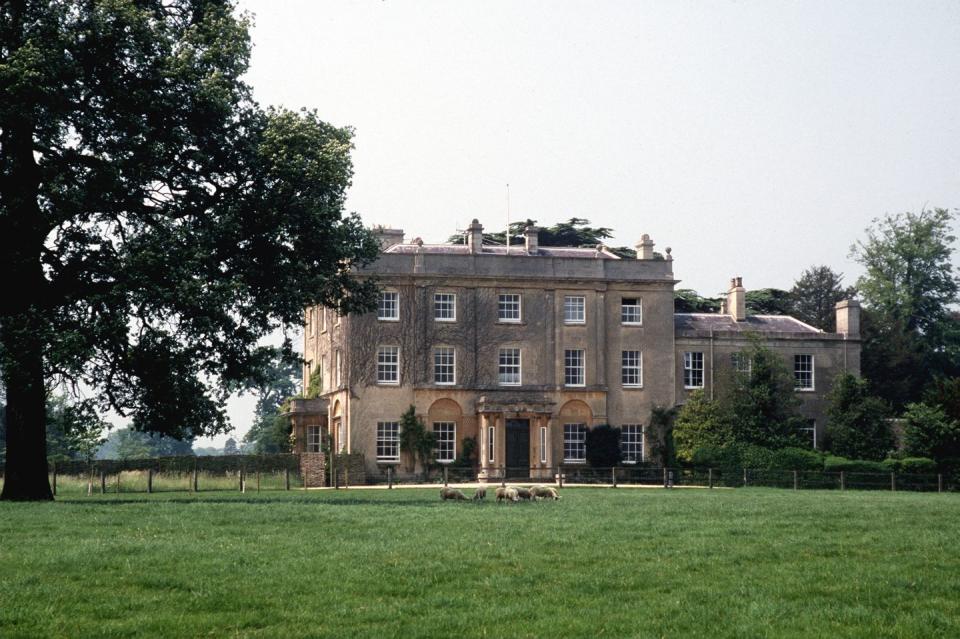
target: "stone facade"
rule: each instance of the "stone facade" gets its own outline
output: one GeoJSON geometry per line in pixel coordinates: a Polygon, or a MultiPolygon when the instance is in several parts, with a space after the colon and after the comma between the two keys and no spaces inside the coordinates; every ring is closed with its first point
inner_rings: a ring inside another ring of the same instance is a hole
{"type": "Polygon", "coordinates": [[[328,308],[306,309],[304,380],[313,372],[322,375],[323,414],[303,413],[295,424],[298,451],[318,432],[330,433],[335,451],[363,454],[369,475],[380,476],[388,465],[400,472],[417,470],[396,448],[397,424],[408,406],[446,442],[437,456],[449,460],[459,455],[465,438],[476,438],[480,478],[522,473],[546,478],[558,464],[581,463],[583,430],[599,424],[630,425],[629,449],[637,461],[650,458],[660,434],[649,430],[651,409],[681,404],[690,392],[685,375],[686,352],[702,354],[701,386],[711,393],[715,369],[755,335],[792,362],[797,353],[814,369],[815,386],[802,394],[805,411],[820,432],[823,427],[823,396],[837,370],[859,371],[858,309],[855,303],[842,308],[844,333],[827,334],[788,317],[745,316],[742,281],[733,282],[726,306],[732,312],[713,315],[675,315],[673,261],[669,249],[660,257],[648,235],[637,244],[637,259],[621,259],[604,248],[563,248],[538,246],[536,229],[528,229],[524,246],[481,246],[482,227],[474,220],[462,245],[403,244],[400,231],[380,229],[382,256],[359,274],[376,276],[384,292],[378,312],[341,318],[328,308]]]}

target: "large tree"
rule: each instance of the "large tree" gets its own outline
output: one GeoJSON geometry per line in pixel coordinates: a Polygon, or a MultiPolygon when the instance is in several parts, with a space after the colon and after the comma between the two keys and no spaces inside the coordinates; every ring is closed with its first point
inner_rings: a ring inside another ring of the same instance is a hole
{"type": "Polygon", "coordinates": [[[789,293],[792,312],[796,318],[827,332],[836,332],[836,303],[853,296],[854,289],[842,286],[843,275],[835,272],[830,267],[821,265],[807,268],[796,281],[789,293]]]}
{"type": "Polygon", "coordinates": [[[134,428],[179,436],[221,433],[229,428],[221,401],[234,386],[256,374],[269,357],[257,340],[275,329],[301,323],[302,308],[319,303],[349,311],[369,308],[375,283],[354,280],[351,267],[376,258],[376,242],[355,216],[343,216],[344,195],[351,178],[351,131],[322,123],[314,112],[261,109],[242,80],[250,54],[249,24],[227,0],[116,0],[104,2],[26,1],[0,3],[0,272],[5,273],[0,305],[0,360],[7,392],[7,463],[3,499],[51,499],[46,467],[44,418],[46,381],[65,379],[97,390],[98,407],[131,416],[134,428]]]}
{"type": "Polygon", "coordinates": [[[244,437],[244,443],[248,445],[251,452],[258,454],[280,453],[289,452],[291,445],[290,439],[291,427],[289,418],[283,414],[282,407],[285,401],[297,392],[302,366],[300,360],[285,358],[282,353],[278,353],[267,369],[267,375],[259,380],[250,380],[250,385],[258,397],[253,424],[244,437]]]}

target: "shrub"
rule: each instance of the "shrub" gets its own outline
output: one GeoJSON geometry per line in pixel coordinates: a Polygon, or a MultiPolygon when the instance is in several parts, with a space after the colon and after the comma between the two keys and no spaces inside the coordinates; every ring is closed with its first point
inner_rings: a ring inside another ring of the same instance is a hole
{"type": "Polygon", "coordinates": [[[839,472],[878,473],[886,473],[891,472],[889,467],[884,465],[882,462],[865,460],[852,460],[837,456],[828,455],[824,461],[824,470],[828,472],[839,472]]]}
{"type": "Polygon", "coordinates": [[[907,407],[904,417],[906,422],[904,429],[904,448],[910,456],[925,457],[940,460],[960,456],[960,423],[950,419],[941,407],[922,403],[910,403],[907,407]]]}
{"type": "Polygon", "coordinates": [[[824,455],[814,450],[794,447],[788,447],[773,452],[773,460],[774,468],[786,470],[823,470],[824,466],[824,455]]]}
{"type": "Polygon", "coordinates": [[[895,442],[887,417],[889,412],[885,403],[880,399],[869,394],[868,381],[846,373],[836,377],[828,397],[830,404],[827,412],[829,419],[826,430],[828,449],[835,455],[856,459],[881,460],[894,448],[895,442]]]}
{"type": "Polygon", "coordinates": [[[704,445],[693,450],[690,456],[690,460],[693,466],[698,467],[704,467],[724,469],[734,469],[742,467],[740,451],[739,447],[733,446],[728,446],[724,447],[711,445],[704,445]]]}
{"type": "Polygon", "coordinates": [[[620,465],[622,454],[620,442],[622,429],[603,424],[588,430],[585,439],[585,454],[587,462],[593,467],[606,468],[620,465]]]}
{"type": "Polygon", "coordinates": [[[932,459],[920,457],[909,457],[898,460],[896,471],[907,474],[933,474],[937,473],[937,463],[932,459]]]}

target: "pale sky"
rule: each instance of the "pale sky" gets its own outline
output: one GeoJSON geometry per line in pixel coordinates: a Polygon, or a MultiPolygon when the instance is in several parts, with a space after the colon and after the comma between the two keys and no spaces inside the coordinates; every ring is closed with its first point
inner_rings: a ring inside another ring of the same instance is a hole
{"type": "MultiPolygon", "coordinates": [[[[575,216],[615,230],[611,245],[631,245],[648,232],[659,248],[672,247],[679,284],[712,296],[724,289],[731,276],[741,275],[747,288],[789,288],[805,267],[826,263],[853,282],[860,271],[846,255],[874,217],[924,207],[960,207],[960,1],[916,2],[636,1],[611,2],[516,1],[450,2],[241,0],[241,7],[255,15],[253,62],[248,79],[260,104],[313,108],[327,122],[355,128],[355,176],[347,207],[366,221],[404,229],[408,237],[438,243],[476,217],[488,228],[501,230],[506,224],[506,183],[510,184],[511,218],[551,223],[575,216]]],[[[230,412],[239,438],[251,422],[253,399],[232,402],[230,412]]]]}

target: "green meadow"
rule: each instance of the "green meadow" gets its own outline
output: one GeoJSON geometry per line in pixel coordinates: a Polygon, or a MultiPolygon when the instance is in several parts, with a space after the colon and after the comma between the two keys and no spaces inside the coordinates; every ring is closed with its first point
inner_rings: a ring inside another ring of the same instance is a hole
{"type": "Polygon", "coordinates": [[[569,488],[559,502],[505,504],[439,501],[437,489],[167,493],[64,496],[54,503],[30,504],[0,503],[0,637],[694,637],[960,637],[960,494],[839,491],[569,488]]]}

